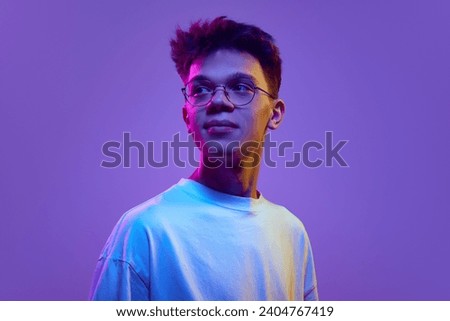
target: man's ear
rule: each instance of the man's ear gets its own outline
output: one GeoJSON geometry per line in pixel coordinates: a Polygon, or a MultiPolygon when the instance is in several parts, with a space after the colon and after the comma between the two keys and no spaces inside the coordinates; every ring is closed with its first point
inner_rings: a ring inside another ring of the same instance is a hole
{"type": "Polygon", "coordinates": [[[185,106],[183,106],[182,110],[182,114],[183,120],[185,123],[187,127],[189,133],[191,133],[190,124],[190,120],[188,114],[188,112],[185,106]]]}
{"type": "Polygon", "coordinates": [[[285,113],[285,105],[284,101],[280,99],[276,99],[274,102],[274,105],[272,109],[270,118],[268,122],[267,127],[273,130],[277,128],[278,128],[282,121],[285,113]]]}

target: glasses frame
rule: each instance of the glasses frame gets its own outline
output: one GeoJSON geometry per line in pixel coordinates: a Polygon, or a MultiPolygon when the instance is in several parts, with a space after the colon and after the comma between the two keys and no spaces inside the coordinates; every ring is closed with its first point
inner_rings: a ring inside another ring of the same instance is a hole
{"type": "Polygon", "coordinates": [[[236,104],[232,102],[229,96],[229,94],[226,88],[226,85],[215,85],[214,89],[209,100],[205,103],[198,105],[200,104],[194,104],[187,98],[191,96],[189,96],[186,91],[186,88],[189,83],[187,83],[185,87],[181,88],[182,93],[183,93],[185,99],[188,103],[194,107],[202,107],[206,106],[211,102],[219,87],[223,87],[222,88],[228,101],[235,107],[241,107],[250,104],[253,100],[256,94],[257,90],[262,92],[268,96],[273,99],[277,99],[274,96],[265,90],[253,84],[247,84],[250,85],[253,89],[253,95],[249,102],[248,102],[244,104],[236,104]]]}

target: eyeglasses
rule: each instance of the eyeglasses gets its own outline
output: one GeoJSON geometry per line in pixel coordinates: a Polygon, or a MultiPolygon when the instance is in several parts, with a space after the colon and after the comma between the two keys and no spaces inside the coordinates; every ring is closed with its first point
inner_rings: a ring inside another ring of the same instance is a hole
{"type": "Polygon", "coordinates": [[[277,99],[275,97],[266,91],[259,87],[255,86],[252,82],[244,80],[239,80],[230,82],[225,85],[216,85],[210,81],[204,80],[202,81],[194,80],[187,83],[185,87],[181,89],[184,96],[187,102],[196,107],[203,107],[210,103],[210,102],[220,86],[223,90],[227,99],[236,107],[247,105],[253,100],[257,90],[261,91],[273,99],[277,99]]]}

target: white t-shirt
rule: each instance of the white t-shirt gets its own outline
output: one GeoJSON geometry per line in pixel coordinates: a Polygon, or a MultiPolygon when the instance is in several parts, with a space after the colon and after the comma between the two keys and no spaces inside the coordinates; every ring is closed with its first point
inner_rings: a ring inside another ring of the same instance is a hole
{"type": "Polygon", "coordinates": [[[219,192],[190,179],[181,179],[178,183],[162,193],[125,213],[115,227],[104,248],[97,264],[90,294],[90,300],[317,300],[318,296],[312,251],[306,231],[300,220],[284,207],[271,203],[261,195],[258,199],[236,196],[219,192]]]}

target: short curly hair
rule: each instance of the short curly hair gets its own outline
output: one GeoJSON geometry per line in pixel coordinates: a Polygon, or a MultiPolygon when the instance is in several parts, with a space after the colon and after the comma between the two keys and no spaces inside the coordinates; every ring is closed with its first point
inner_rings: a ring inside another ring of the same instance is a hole
{"type": "Polygon", "coordinates": [[[237,22],[227,18],[226,16],[220,16],[211,21],[205,20],[206,21],[199,20],[191,24],[189,30],[185,31],[178,27],[174,38],[170,40],[171,50],[171,56],[176,66],[177,72],[185,82],[188,76],[191,64],[195,59],[206,56],[220,49],[233,49],[242,52],[246,52],[250,54],[258,60],[262,68],[272,94],[277,98],[281,83],[281,61],[279,49],[275,44],[274,38],[269,34],[255,26],[237,22]]]}

